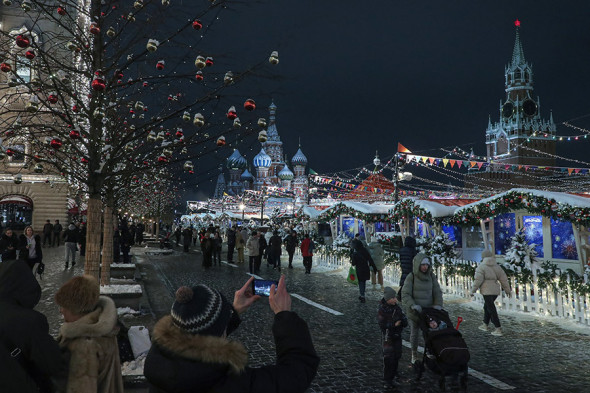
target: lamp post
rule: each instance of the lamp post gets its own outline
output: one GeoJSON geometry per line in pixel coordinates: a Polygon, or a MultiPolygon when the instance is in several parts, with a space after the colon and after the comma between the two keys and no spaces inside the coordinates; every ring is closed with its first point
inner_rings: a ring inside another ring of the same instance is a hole
{"type": "Polygon", "coordinates": [[[401,172],[400,170],[404,167],[405,163],[405,156],[399,153],[396,153],[394,161],[394,175],[393,179],[394,185],[394,201],[395,203],[399,202],[399,181],[410,181],[412,178],[412,173],[408,172],[401,172]]]}

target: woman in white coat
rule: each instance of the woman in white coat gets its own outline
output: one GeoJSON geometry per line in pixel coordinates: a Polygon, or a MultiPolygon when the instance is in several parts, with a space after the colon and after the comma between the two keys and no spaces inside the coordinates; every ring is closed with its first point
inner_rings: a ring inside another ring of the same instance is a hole
{"type": "Polygon", "coordinates": [[[494,254],[488,250],[482,251],[482,261],[478,266],[475,273],[475,278],[471,292],[472,296],[479,289],[484,299],[484,315],[483,324],[479,326],[479,330],[488,331],[488,326],[490,319],[495,327],[491,334],[499,337],[503,334],[496,308],[494,302],[503,289],[508,296],[510,295],[510,287],[506,273],[496,262],[494,254]]]}

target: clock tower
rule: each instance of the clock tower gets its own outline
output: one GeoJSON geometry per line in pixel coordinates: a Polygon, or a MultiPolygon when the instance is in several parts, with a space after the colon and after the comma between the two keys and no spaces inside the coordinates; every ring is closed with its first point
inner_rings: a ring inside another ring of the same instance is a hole
{"type": "Polygon", "coordinates": [[[488,161],[492,163],[518,165],[555,166],[555,139],[556,127],[551,113],[548,120],[541,118],[540,98],[533,95],[533,86],[534,80],[532,67],[525,59],[519,33],[520,21],[515,21],[516,29],[516,36],[511,63],[505,67],[505,87],[506,97],[500,101],[499,111],[500,119],[495,123],[489,120],[486,132],[486,150],[488,161]]]}
{"type": "Polygon", "coordinates": [[[517,19],[515,23],[516,29],[516,36],[511,61],[505,68],[504,82],[506,96],[499,102],[499,121],[493,123],[490,117],[486,131],[486,152],[487,160],[490,164],[485,171],[472,171],[466,175],[466,185],[491,187],[495,189],[504,189],[522,186],[538,186],[541,182],[540,174],[546,171],[538,171],[536,167],[555,166],[556,136],[556,128],[551,112],[548,119],[541,118],[541,106],[539,97],[533,94],[534,77],[532,67],[525,59],[524,53],[519,34],[520,23],[517,19]],[[530,166],[530,170],[525,170],[524,166],[530,166]]]}

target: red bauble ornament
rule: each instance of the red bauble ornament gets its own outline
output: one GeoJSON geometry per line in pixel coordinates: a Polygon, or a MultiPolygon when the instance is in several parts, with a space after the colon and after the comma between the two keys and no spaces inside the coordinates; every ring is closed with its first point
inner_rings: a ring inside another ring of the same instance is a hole
{"type": "Polygon", "coordinates": [[[247,99],[244,103],[244,109],[248,111],[252,111],[255,110],[256,106],[255,101],[252,99],[247,99]]]}
{"type": "Polygon", "coordinates": [[[81,163],[87,164],[89,161],[86,157],[82,157],[81,159],[81,163]]]}
{"type": "Polygon", "coordinates": [[[1,63],[0,66],[0,71],[7,73],[11,71],[12,68],[11,68],[10,64],[6,63],[1,63]]]}
{"type": "Polygon", "coordinates": [[[206,66],[212,66],[214,64],[213,59],[212,57],[207,57],[206,60],[206,66]]]}
{"type": "Polygon", "coordinates": [[[159,156],[158,159],[159,162],[164,163],[168,162],[168,158],[164,156],[159,156]]]}
{"type": "Polygon", "coordinates": [[[96,23],[92,23],[89,29],[91,34],[97,35],[100,34],[100,28],[96,23]]]}
{"type": "Polygon", "coordinates": [[[93,90],[98,91],[104,91],[106,87],[106,84],[104,80],[98,77],[92,81],[92,86],[93,90]]]}
{"type": "Polygon", "coordinates": [[[15,134],[14,130],[9,130],[5,132],[6,139],[7,138],[9,138],[15,135],[15,134]]]}
{"type": "Polygon", "coordinates": [[[157,62],[156,67],[157,70],[163,70],[165,66],[165,64],[164,60],[161,60],[157,62]]]}
{"type": "Polygon", "coordinates": [[[226,115],[228,119],[233,120],[238,117],[234,107],[231,107],[228,111],[226,115]]]}
{"type": "Polygon", "coordinates": [[[124,76],[124,75],[121,70],[116,70],[114,74],[115,78],[118,80],[122,80],[124,76]]]}
{"type": "Polygon", "coordinates": [[[27,50],[25,54],[25,58],[29,59],[30,60],[34,59],[36,56],[33,50],[27,50]]]}
{"type": "Polygon", "coordinates": [[[176,137],[179,138],[183,137],[183,131],[179,130],[177,130],[175,134],[176,137]]]}
{"type": "Polygon", "coordinates": [[[226,143],[225,137],[224,136],[220,136],[217,140],[216,145],[217,143],[217,146],[221,147],[225,145],[226,143]]]}
{"type": "Polygon", "coordinates": [[[76,113],[79,112],[79,109],[77,105],[73,105],[72,107],[72,111],[76,113]]]}
{"type": "Polygon", "coordinates": [[[58,7],[57,9],[57,13],[62,16],[66,15],[66,11],[64,7],[58,7]]]}
{"type": "Polygon", "coordinates": [[[7,148],[5,152],[6,155],[10,157],[14,155],[15,153],[15,151],[13,149],[9,148],[7,148]]]}
{"type": "Polygon", "coordinates": [[[200,71],[198,71],[195,76],[195,78],[199,81],[203,81],[204,77],[203,78],[203,73],[200,71]]]}
{"type": "Polygon", "coordinates": [[[30,45],[30,41],[26,36],[22,35],[18,35],[16,38],[16,45],[21,48],[26,48],[30,45]]]}
{"type": "Polygon", "coordinates": [[[55,94],[50,94],[48,97],[48,102],[52,104],[53,104],[57,103],[58,99],[58,96],[55,94]]]}
{"type": "Polygon", "coordinates": [[[51,140],[50,145],[52,148],[56,149],[56,150],[61,148],[62,146],[62,142],[59,138],[55,138],[51,140]]]}
{"type": "Polygon", "coordinates": [[[69,136],[72,139],[78,139],[80,136],[80,132],[77,130],[75,129],[70,131],[69,136]]]}
{"type": "Polygon", "coordinates": [[[197,19],[198,20],[193,21],[192,26],[195,30],[200,30],[203,26],[201,21],[197,19]]]}

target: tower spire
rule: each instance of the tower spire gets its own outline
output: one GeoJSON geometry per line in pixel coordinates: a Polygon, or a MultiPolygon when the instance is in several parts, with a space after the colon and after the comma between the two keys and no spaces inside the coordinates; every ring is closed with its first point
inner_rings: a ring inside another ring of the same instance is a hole
{"type": "Polygon", "coordinates": [[[523,50],[519,34],[520,21],[518,19],[515,21],[516,35],[515,42],[513,51],[512,60],[512,68],[522,64],[525,64],[525,59],[523,50]]]}

